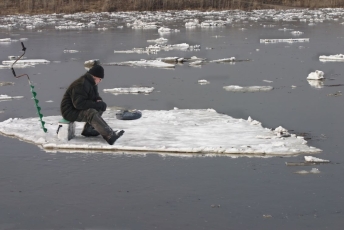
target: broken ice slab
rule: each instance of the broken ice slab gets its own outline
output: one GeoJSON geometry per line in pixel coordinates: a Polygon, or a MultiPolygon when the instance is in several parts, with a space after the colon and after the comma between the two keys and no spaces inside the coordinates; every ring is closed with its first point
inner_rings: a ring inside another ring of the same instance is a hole
{"type": "MultiPolygon", "coordinates": [[[[36,67],[32,64],[17,64],[16,62],[15,67],[16,68],[21,68],[32,67],[36,67]]],[[[11,67],[11,65],[0,65],[0,69],[10,69],[11,67]]]]}
{"type": "Polygon", "coordinates": [[[0,82],[0,86],[3,86],[14,85],[14,82],[0,82]]]}
{"type": "Polygon", "coordinates": [[[135,87],[125,88],[119,88],[105,89],[102,91],[116,94],[148,94],[154,91],[154,87],[137,87],[133,86],[135,87]]]}
{"type": "Polygon", "coordinates": [[[297,42],[309,42],[309,38],[291,38],[289,39],[260,39],[260,43],[273,43],[286,42],[290,43],[297,42]]]}
{"type": "Polygon", "coordinates": [[[80,51],[76,50],[65,50],[62,52],[67,53],[76,53],[80,51]]]}
{"type": "Polygon", "coordinates": [[[323,62],[330,61],[344,61],[344,55],[342,54],[337,54],[335,55],[328,55],[330,56],[323,55],[319,56],[319,60],[323,62]]]}
{"type": "Polygon", "coordinates": [[[311,156],[304,156],[304,158],[306,162],[319,163],[330,163],[330,161],[328,160],[323,159],[311,156]]]}
{"type": "Polygon", "coordinates": [[[235,57],[230,57],[232,58],[226,58],[220,59],[209,61],[210,62],[216,63],[229,62],[235,62],[236,58],[235,60],[235,57]]]}
{"type": "Polygon", "coordinates": [[[24,97],[22,96],[12,96],[4,95],[0,95],[0,100],[4,100],[19,99],[24,97]]]}
{"type": "Polygon", "coordinates": [[[250,86],[244,87],[236,85],[232,85],[228,86],[224,86],[223,88],[228,91],[237,92],[265,92],[273,90],[273,87],[271,86],[250,86]]]}
{"type": "Polygon", "coordinates": [[[126,131],[124,135],[116,141],[115,145],[111,146],[100,136],[93,138],[86,138],[80,135],[84,125],[84,122],[76,122],[76,137],[68,141],[63,141],[58,139],[55,131],[61,116],[49,116],[45,117],[46,127],[50,132],[39,132],[41,123],[35,117],[22,119],[16,118],[11,118],[4,121],[0,122],[0,134],[6,135],[39,145],[44,149],[69,149],[72,151],[86,150],[101,151],[134,151],[176,153],[226,154],[263,155],[294,155],[304,153],[310,154],[320,152],[321,150],[307,145],[303,140],[293,136],[283,138],[277,137],[275,133],[269,129],[264,128],[260,125],[252,125],[252,121],[241,119],[237,119],[224,114],[218,113],[212,109],[201,110],[183,109],[176,109],[172,110],[146,110],[142,111],[143,116],[139,119],[135,120],[118,120],[115,115],[117,111],[107,110],[103,113],[103,117],[111,127],[115,127],[126,131]],[[260,139],[256,137],[258,135],[270,136],[266,139],[260,139]],[[149,129],[149,135],[147,135],[147,129],[149,129]],[[208,134],[211,129],[211,135],[208,134]]]}
{"type": "MultiPolygon", "coordinates": [[[[19,58],[21,56],[8,56],[9,60],[15,60],[19,58]]],[[[21,57],[21,59],[26,59],[26,57],[21,57]]]]}
{"type": "Polygon", "coordinates": [[[209,84],[210,82],[206,80],[202,79],[203,80],[198,80],[198,83],[202,85],[209,84]]]}
{"type": "Polygon", "coordinates": [[[168,39],[161,37],[160,38],[153,40],[147,40],[147,42],[160,43],[165,43],[169,40],[168,39]]]}
{"type": "Polygon", "coordinates": [[[130,61],[114,63],[106,63],[102,65],[107,66],[130,66],[145,67],[149,67],[166,68],[174,68],[175,66],[176,65],[167,63],[157,60],[141,60],[139,61],[130,61]]]}
{"type": "Polygon", "coordinates": [[[11,38],[2,38],[4,39],[0,39],[0,42],[11,42],[11,38]]]}
{"type": "Polygon", "coordinates": [[[316,72],[312,72],[308,75],[307,80],[323,80],[324,78],[324,72],[319,70],[314,71],[316,72]]]}
{"type": "MultiPolygon", "coordinates": [[[[50,61],[43,59],[27,59],[23,60],[19,60],[15,63],[18,64],[45,64],[50,63],[50,61]]],[[[11,60],[7,61],[2,61],[2,64],[6,65],[10,65],[14,63],[16,61],[14,60],[11,60]]]]}

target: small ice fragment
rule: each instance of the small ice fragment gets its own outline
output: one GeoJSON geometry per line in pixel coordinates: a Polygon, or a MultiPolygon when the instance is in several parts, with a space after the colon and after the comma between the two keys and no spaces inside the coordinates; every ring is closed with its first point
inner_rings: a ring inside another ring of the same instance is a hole
{"type": "Polygon", "coordinates": [[[320,170],[316,168],[312,168],[310,171],[310,173],[314,173],[315,174],[320,173],[320,170]]]}
{"type": "Polygon", "coordinates": [[[311,162],[324,163],[328,163],[331,161],[327,160],[326,160],[318,158],[311,156],[304,156],[306,162],[311,162]]]}
{"type": "Polygon", "coordinates": [[[263,80],[263,81],[268,83],[272,83],[274,81],[267,80],[263,80]]]}
{"type": "Polygon", "coordinates": [[[316,72],[312,72],[308,75],[307,79],[310,80],[319,80],[324,79],[324,72],[319,70],[314,71],[316,72]]]}
{"type": "Polygon", "coordinates": [[[202,85],[205,84],[209,84],[210,82],[206,80],[198,80],[198,83],[202,85]]]}

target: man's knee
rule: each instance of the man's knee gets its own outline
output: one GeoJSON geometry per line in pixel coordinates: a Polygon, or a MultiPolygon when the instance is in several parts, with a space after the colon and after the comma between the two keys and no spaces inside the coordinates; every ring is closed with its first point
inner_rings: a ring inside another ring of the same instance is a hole
{"type": "Polygon", "coordinates": [[[80,112],[78,121],[81,121],[90,123],[95,115],[100,113],[95,109],[91,108],[90,109],[84,110],[80,112]]]}

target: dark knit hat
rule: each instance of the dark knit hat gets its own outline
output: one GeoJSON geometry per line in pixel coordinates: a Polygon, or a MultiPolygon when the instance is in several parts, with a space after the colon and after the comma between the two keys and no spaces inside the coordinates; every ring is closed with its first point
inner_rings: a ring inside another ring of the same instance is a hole
{"type": "Polygon", "coordinates": [[[104,77],[104,70],[102,66],[98,65],[94,65],[93,67],[89,69],[88,73],[96,77],[101,78],[103,79],[104,77]]]}

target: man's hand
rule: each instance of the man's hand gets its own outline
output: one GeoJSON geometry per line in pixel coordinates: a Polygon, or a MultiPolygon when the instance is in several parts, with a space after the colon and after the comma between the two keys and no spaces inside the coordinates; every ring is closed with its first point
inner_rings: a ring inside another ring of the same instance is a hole
{"type": "Polygon", "coordinates": [[[99,109],[99,110],[104,111],[106,110],[107,106],[108,105],[104,102],[100,100],[96,102],[97,106],[99,109]]]}

